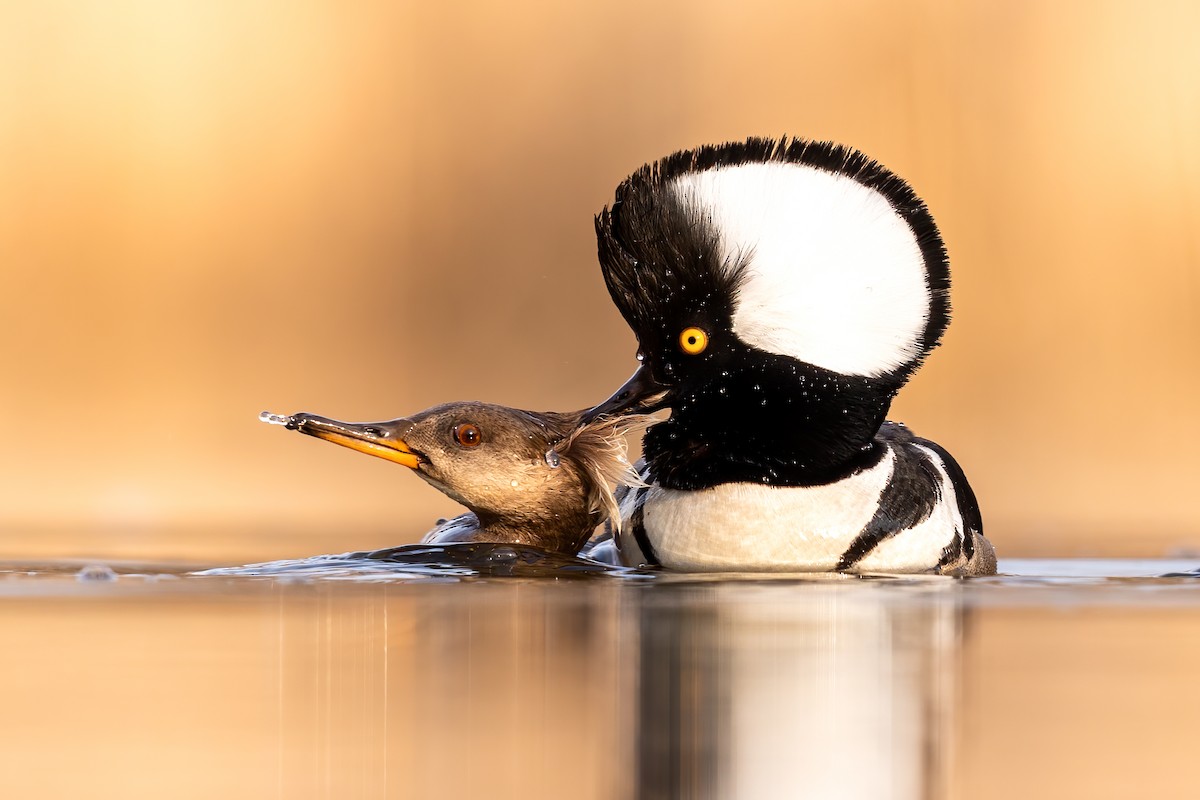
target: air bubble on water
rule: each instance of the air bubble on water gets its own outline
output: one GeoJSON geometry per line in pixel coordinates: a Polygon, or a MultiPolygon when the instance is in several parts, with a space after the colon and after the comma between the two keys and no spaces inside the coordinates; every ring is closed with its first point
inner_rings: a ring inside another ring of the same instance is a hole
{"type": "Polygon", "coordinates": [[[292,417],[287,415],[279,415],[266,411],[262,411],[259,416],[260,421],[270,424],[287,426],[292,423],[292,417]]]}
{"type": "Polygon", "coordinates": [[[92,582],[90,581],[104,582],[115,581],[118,577],[114,570],[105,565],[88,565],[79,570],[76,575],[76,579],[82,582],[92,582]]]}
{"type": "Polygon", "coordinates": [[[514,562],[519,558],[519,554],[514,548],[503,546],[494,549],[487,553],[484,560],[495,562],[514,562]]]}
{"type": "Polygon", "coordinates": [[[559,455],[553,447],[546,452],[544,457],[547,465],[552,468],[557,468],[561,465],[561,460],[559,455]]]}

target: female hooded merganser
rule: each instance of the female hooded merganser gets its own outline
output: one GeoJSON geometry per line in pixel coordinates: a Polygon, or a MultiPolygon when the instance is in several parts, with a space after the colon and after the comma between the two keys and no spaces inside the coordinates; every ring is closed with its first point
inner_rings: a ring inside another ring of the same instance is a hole
{"type": "Polygon", "coordinates": [[[611,398],[583,415],[585,420],[670,407],[671,416],[645,433],[645,484],[622,494],[622,515],[628,523],[615,539],[622,562],[693,571],[772,570],[989,574],[995,571],[994,549],[984,537],[977,503],[963,472],[944,449],[884,419],[895,394],[938,342],[949,320],[949,269],[943,242],[925,205],[904,181],[858,151],[829,143],[754,139],[680,152],[638,170],[617,188],[615,202],[596,217],[600,264],[611,296],[638,339],[640,368],[611,398]]]}
{"type": "Polygon", "coordinates": [[[619,527],[619,516],[611,485],[636,479],[626,458],[623,432],[642,423],[637,417],[598,419],[581,426],[581,413],[538,413],[478,402],[459,402],[437,406],[408,417],[377,423],[347,423],[306,413],[284,416],[263,412],[260,419],[409,467],[427,482],[472,512],[439,523],[422,539],[423,544],[482,542],[522,544],[569,555],[576,554],[598,525],[610,520],[619,527]]]}

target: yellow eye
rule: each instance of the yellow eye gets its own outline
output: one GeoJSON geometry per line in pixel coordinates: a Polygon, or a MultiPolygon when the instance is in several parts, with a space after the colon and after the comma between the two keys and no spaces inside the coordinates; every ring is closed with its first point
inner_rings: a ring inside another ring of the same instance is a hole
{"type": "Polygon", "coordinates": [[[682,350],[689,355],[697,355],[701,353],[706,349],[708,342],[708,336],[704,331],[696,327],[689,327],[680,334],[679,343],[682,350]]]}

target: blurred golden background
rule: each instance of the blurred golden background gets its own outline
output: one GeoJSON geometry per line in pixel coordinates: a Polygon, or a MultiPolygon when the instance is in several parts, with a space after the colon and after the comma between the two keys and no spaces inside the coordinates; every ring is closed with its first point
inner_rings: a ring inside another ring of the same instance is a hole
{"type": "Polygon", "coordinates": [[[973,481],[1000,555],[1159,555],[1200,550],[1196,460],[1189,450],[1200,347],[1200,7],[1185,2],[821,3],[742,2],[429,4],[50,0],[0,5],[0,417],[0,557],[92,557],[240,561],[379,547],[412,541],[455,505],[399,467],[258,423],[261,409],[365,420],[395,417],[449,399],[481,399],[534,409],[578,409],[603,399],[633,370],[634,341],[606,295],[596,262],[591,219],[624,176],[647,160],[703,143],[782,133],[854,144],[908,179],[929,203],[951,249],[956,317],[941,348],[898,399],[892,415],[954,451],[973,481]]]}

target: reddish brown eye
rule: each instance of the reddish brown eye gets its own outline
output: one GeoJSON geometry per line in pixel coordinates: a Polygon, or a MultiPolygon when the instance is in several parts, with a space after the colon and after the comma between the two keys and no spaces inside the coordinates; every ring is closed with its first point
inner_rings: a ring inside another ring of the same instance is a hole
{"type": "Polygon", "coordinates": [[[481,443],[481,435],[477,426],[468,423],[456,426],[453,430],[453,437],[459,444],[465,447],[474,447],[481,443]]]}

